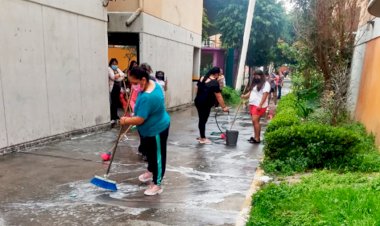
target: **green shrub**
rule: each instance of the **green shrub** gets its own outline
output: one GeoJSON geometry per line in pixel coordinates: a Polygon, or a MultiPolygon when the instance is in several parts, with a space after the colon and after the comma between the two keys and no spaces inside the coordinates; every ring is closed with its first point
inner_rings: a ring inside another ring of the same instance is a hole
{"type": "Polygon", "coordinates": [[[358,143],[360,138],[353,132],[344,128],[339,128],[318,124],[304,124],[302,125],[294,125],[289,127],[276,130],[266,134],[265,139],[266,144],[264,150],[265,154],[265,158],[263,166],[266,171],[277,172],[303,171],[309,169],[320,168],[339,169],[346,166],[355,156],[357,151],[354,147],[358,143]]]}
{"type": "Polygon", "coordinates": [[[291,108],[288,109],[284,110],[283,110],[275,116],[271,122],[269,124],[266,130],[266,133],[269,133],[278,129],[291,126],[300,124],[301,120],[298,116],[295,110],[291,108]]]}
{"type": "Polygon", "coordinates": [[[368,134],[363,124],[355,122],[357,123],[350,123],[340,126],[355,133],[359,137],[359,141],[354,147],[356,153],[358,153],[351,161],[348,168],[351,170],[354,170],[362,172],[380,172],[380,154],[378,149],[375,143],[375,136],[372,134],[368,134]]]}
{"type": "Polygon", "coordinates": [[[224,100],[227,105],[231,106],[235,106],[239,104],[241,100],[240,95],[240,93],[234,89],[228,86],[225,86],[222,90],[222,95],[224,100]]]}
{"type": "Polygon", "coordinates": [[[276,115],[281,114],[282,111],[291,109],[296,110],[296,104],[297,100],[295,95],[293,94],[295,93],[290,93],[282,97],[278,104],[276,108],[276,115]]]}
{"type": "Polygon", "coordinates": [[[268,126],[265,133],[269,133],[276,130],[280,128],[288,127],[294,125],[300,124],[301,120],[297,113],[296,108],[296,99],[294,95],[295,94],[290,93],[282,98],[278,105],[276,109],[276,114],[275,116],[268,126]]]}

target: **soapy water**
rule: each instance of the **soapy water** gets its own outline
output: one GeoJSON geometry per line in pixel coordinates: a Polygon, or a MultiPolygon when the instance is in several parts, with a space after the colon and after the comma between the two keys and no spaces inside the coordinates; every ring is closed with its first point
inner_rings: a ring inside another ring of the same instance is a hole
{"type": "MultiPolygon", "coordinates": [[[[33,215],[48,214],[56,217],[79,216],[83,209],[93,214],[97,214],[100,215],[93,219],[92,223],[96,223],[97,219],[103,221],[113,217],[127,214],[132,215],[138,215],[147,210],[146,208],[132,208],[108,203],[100,202],[98,199],[99,196],[106,195],[114,199],[122,199],[130,196],[134,196],[144,188],[137,185],[123,184],[118,184],[118,191],[112,192],[97,187],[86,181],[78,181],[58,186],[58,194],[50,200],[33,201],[29,201],[21,203],[11,203],[4,206],[9,212],[18,212],[22,215],[26,216],[33,215]],[[109,211],[110,207],[114,211],[109,211]]],[[[0,226],[2,222],[0,217],[0,226]]]]}
{"type": "Polygon", "coordinates": [[[0,226],[5,226],[6,224],[4,219],[0,217],[0,226]]]}

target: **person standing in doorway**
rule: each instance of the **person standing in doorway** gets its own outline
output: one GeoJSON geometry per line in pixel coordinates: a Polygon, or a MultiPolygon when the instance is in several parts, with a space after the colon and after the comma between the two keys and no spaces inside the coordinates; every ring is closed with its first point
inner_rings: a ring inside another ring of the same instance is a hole
{"type": "Polygon", "coordinates": [[[164,176],[166,165],[166,158],[167,140],[169,133],[170,121],[170,117],[165,108],[163,92],[160,86],[155,82],[150,79],[149,73],[141,67],[135,67],[130,71],[129,78],[131,84],[141,86],[141,91],[138,96],[135,107],[135,112],[133,117],[123,117],[119,120],[121,125],[137,125],[138,130],[141,137],[141,143],[145,150],[147,156],[148,164],[147,171],[138,177],[141,182],[154,182],[148,186],[148,187],[144,193],[146,195],[154,195],[159,194],[164,190],[161,186],[162,180],[164,176]]]}
{"type": "Polygon", "coordinates": [[[111,122],[114,122],[119,119],[119,117],[117,113],[118,108],[121,107],[120,97],[121,83],[125,77],[125,74],[120,70],[118,66],[118,62],[116,58],[112,58],[109,62],[108,73],[109,81],[110,101],[111,122]]]}
{"type": "Polygon", "coordinates": [[[241,96],[244,100],[249,98],[249,102],[250,112],[252,120],[253,126],[254,131],[252,137],[250,137],[249,142],[256,144],[260,143],[260,136],[261,130],[260,119],[265,113],[268,106],[268,98],[270,90],[270,84],[266,80],[264,73],[260,70],[255,70],[253,78],[253,86],[252,90],[248,93],[241,96]]]}
{"type": "Polygon", "coordinates": [[[218,80],[221,72],[220,68],[214,67],[205,76],[200,78],[197,84],[197,93],[196,97],[194,101],[198,112],[199,120],[198,126],[200,134],[200,138],[198,138],[200,144],[211,144],[212,142],[205,137],[206,124],[211,111],[211,108],[215,106],[217,101],[222,108],[224,112],[228,112],[228,108],[225,104],[222,96],[221,91],[218,80]]]}

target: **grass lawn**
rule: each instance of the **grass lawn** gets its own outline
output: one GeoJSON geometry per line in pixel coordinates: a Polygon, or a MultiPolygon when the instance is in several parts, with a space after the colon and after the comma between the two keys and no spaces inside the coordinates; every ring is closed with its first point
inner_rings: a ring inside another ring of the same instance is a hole
{"type": "Polygon", "coordinates": [[[272,183],[265,186],[253,197],[252,209],[250,218],[247,225],[298,225],[302,226],[313,225],[330,225],[375,226],[380,225],[380,173],[349,173],[339,174],[334,172],[324,171],[316,171],[310,175],[304,177],[300,182],[291,184],[286,182],[278,184],[272,183]]]}

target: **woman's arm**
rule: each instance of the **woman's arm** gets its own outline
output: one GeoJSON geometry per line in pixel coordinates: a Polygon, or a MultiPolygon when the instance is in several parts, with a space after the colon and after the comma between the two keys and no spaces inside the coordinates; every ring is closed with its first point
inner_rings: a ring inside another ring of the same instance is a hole
{"type": "Polygon", "coordinates": [[[123,125],[140,125],[144,123],[144,118],[138,117],[134,116],[136,117],[121,117],[120,120],[120,124],[123,125]]]}
{"type": "Polygon", "coordinates": [[[110,80],[114,81],[116,79],[115,76],[115,75],[112,69],[108,68],[108,75],[110,80]]]}
{"type": "Polygon", "coordinates": [[[248,99],[250,95],[251,92],[247,92],[249,93],[243,94],[242,93],[241,98],[244,99],[248,99]]]}
{"type": "Polygon", "coordinates": [[[120,69],[119,68],[117,69],[120,77],[125,77],[125,73],[120,69]]]}
{"type": "Polygon", "coordinates": [[[269,97],[269,92],[264,92],[260,103],[257,109],[258,109],[258,110],[262,108],[263,105],[267,99],[268,95],[269,97]]]}
{"type": "Polygon", "coordinates": [[[222,95],[221,92],[217,92],[219,93],[215,93],[216,98],[219,104],[225,112],[228,111],[228,108],[225,103],[222,95]]]}
{"type": "Polygon", "coordinates": [[[164,91],[167,91],[168,85],[168,81],[166,80],[165,79],[164,91]]]}

